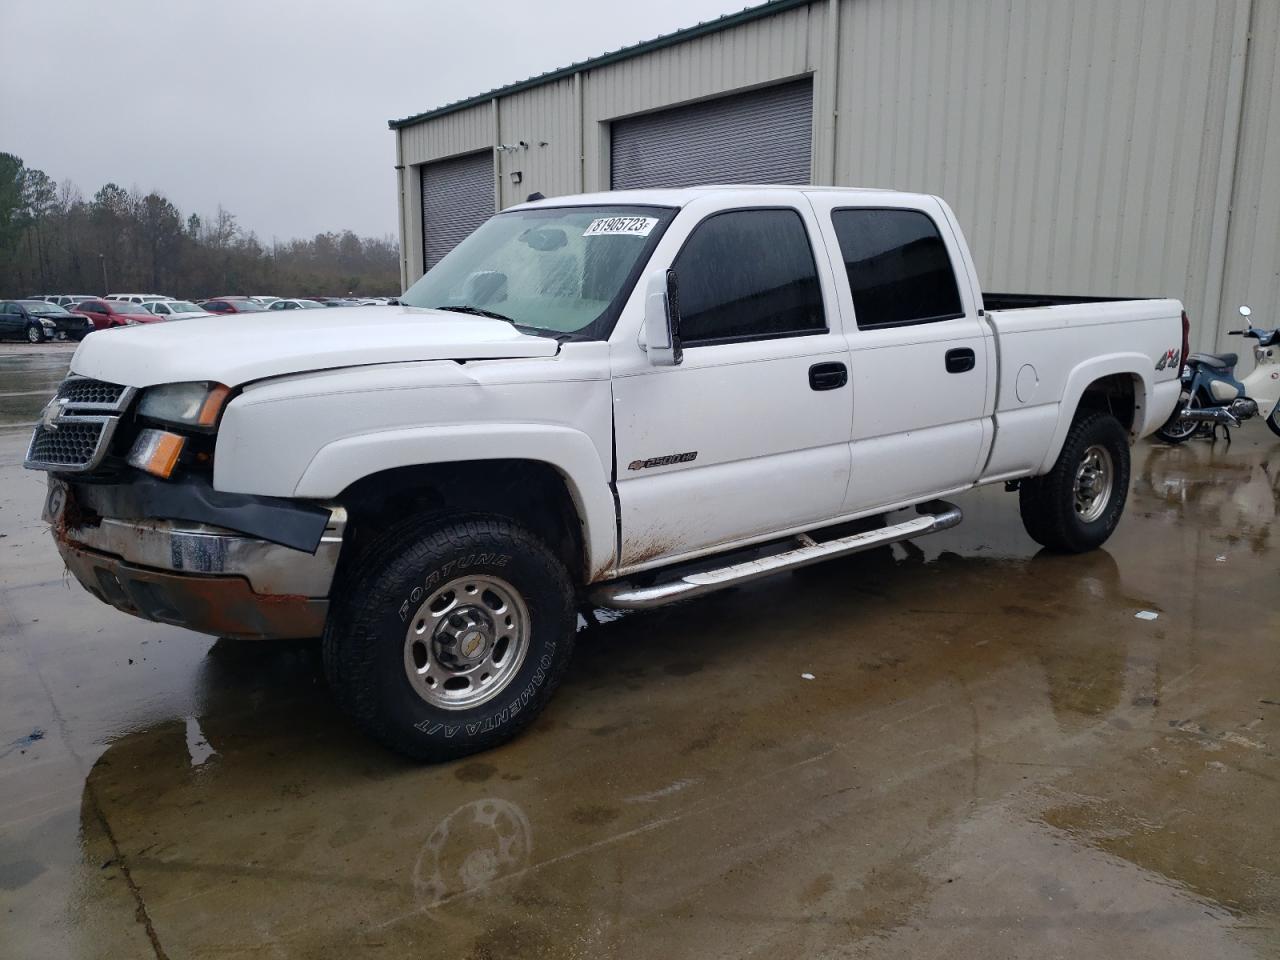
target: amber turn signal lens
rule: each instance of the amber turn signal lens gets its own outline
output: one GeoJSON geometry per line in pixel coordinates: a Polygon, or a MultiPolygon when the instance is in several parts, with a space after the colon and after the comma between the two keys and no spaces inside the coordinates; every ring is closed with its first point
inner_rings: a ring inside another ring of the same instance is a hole
{"type": "Polygon", "coordinates": [[[230,388],[220,384],[215,384],[211,388],[201,407],[197,420],[198,426],[211,427],[216,424],[219,414],[230,392],[230,388]]]}
{"type": "Polygon", "coordinates": [[[171,477],[187,439],[177,434],[154,429],[144,429],[139,434],[127,458],[127,462],[131,465],[161,478],[171,477]]]}

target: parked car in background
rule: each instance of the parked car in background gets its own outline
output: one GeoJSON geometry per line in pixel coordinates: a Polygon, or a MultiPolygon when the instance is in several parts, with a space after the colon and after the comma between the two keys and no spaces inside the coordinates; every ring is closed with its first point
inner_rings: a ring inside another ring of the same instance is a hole
{"type": "Polygon", "coordinates": [[[119,294],[109,294],[104,299],[108,300],[127,301],[139,304],[149,302],[173,299],[167,295],[151,294],[123,293],[119,294]]]}
{"type": "Polygon", "coordinates": [[[184,319],[197,317],[210,316],[209,312],[192,302],[177,300],[167,300],[165,301],[153,301],[142,304],[143,309],[163,319],[184,319]]]}
{"type": "Polygon", "coordinates": [[[45,305],[43,301],[24,300],[26,301],[0,301],[0,339],[23,339],[35,344],[56,337],[57,328],[54,321],[32,314],[28,308],[32,305],[38,303],[45,305]]]}
{"type": "Polygon", "coordinates": [[[241,296],[230,296],[213,298],[199,302],[199,306],[209,313],[224,314],[263,312],[266,308],[250,298],[241,296]]]}
{"type": "Polygon", "coordinates": [[[161,318],[147,311],[131,301],[111,300],[103,298],[86,301],[78,305],[73,312],[87,316],[96,330],[100,330],[131,325],[158,322],[161,318]]]}
{"type": "Polygon", "coordinates": [[[284,299],[273,302],[267,309],[271,310],[320,309],[325,308],[325,304],[314,300],[306,299],[284,299]]]}
{"type": "Polygon", "coordinates": [[[86,294],[78,294],[76,295],[59,295],[45,298],[48,302],[52,302],[62,306],[69,310],[80,303],[84,302],[88,300],[95,299],[96,295],[86,294]]]}
{"type": "Polygon", "coordinates": [[[343,298],[329,298],[321,297],[316,300],[325,307],[348,307],[357,305],[356,301],[350,300],[343,298]]]}
{"type": "Polygon", "coordinates": [[[71,312],[59,304],[41,300],[25,300],[14,302],[28,317],[51,321],[56,325],[56,338],[80,340],[94,329],[87,317],[71,312]]]}

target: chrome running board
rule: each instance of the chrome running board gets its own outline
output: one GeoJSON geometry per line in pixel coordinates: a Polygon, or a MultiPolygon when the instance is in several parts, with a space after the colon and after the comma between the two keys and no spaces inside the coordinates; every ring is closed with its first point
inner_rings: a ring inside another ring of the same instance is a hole
{"type": "Polygon", "coordinates": [[[639,586],[629,578],[599,585],[590,595],[591,601],[600,607],[626,609],[646,609],[698,596],[791,569],[937,532],[957,525],[962,519],[961,509],[946,501],[934,500],[916,506],[919,516],[880,529],[863,532],[820,543],[802,533],[794,538],[801,546],[762,557],[743,561],[718,568],[689,573],[674,579],[639,586]]]}

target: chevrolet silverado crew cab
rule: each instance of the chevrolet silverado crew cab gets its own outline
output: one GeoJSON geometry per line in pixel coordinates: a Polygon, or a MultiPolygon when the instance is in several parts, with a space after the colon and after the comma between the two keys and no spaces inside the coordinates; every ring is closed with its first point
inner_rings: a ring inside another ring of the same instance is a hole
{"type": "Polygon", "coordinates": [[[323,637],[323,661],[337,700],[370,735],[410,757],[441,760],[497,745],[536,717],[566,671],[580,609],[653,607],[843,554],[930,533],[960,522],[960,510],[942,498],[984,483],[1017,488],[1024,527],[1037,542],[1062,552],[1095,549],[1116,529],[1126,499],[1132,442],[1163,424],[1176,404],[1187,329],[1177,301],[986,294],[951,209],[934,196],[857,189],[732,187],[604,193],[530,202],[496,214],[388,307],[209,318],[111,331],[86,339],[34,432],[25,465],[50,474],[46,515],[67,568],[96,597],[128,613],[210,634],[252,638],[323,637]]]}

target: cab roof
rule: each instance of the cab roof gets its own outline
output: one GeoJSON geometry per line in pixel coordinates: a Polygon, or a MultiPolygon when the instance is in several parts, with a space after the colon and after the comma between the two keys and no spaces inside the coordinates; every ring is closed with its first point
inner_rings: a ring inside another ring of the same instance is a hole
{"type": "Polygon", "coordinates": [[[681,188],[621,190],[550,197],[511,206],[507,210],[587,205],[644,205],[680,208],[701,197],[734,191],[751,192],[775,192],[781,195],[802,195],[816,193],[838,192],[851,195],[870,194],[882,197],[886,194],[895,194],[903,198],[924,196],[882,188],[765,184],[709,184],[681,188]]]}

